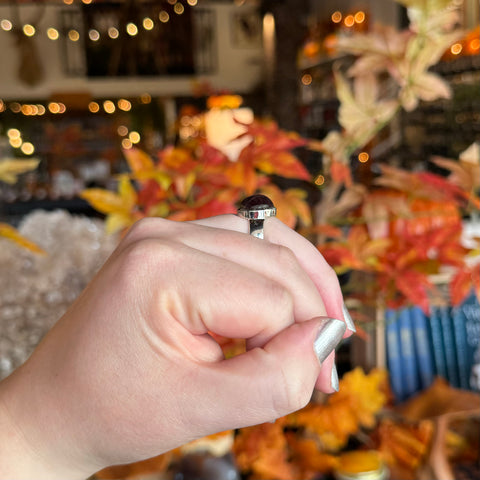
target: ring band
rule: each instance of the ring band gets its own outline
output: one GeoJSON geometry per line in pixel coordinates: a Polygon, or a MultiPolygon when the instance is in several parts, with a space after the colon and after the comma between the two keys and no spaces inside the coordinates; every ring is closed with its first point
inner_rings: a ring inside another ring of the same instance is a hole
{"type": "Polygon", "coordinates": [[[262,239],[264,238],[264,229],[263,231],[264,221],[266,218],[276,216],[276,209],[274,206],[272,201],[265,195],[256,194],[248,197],[243,200],[238,210],[237,214],[241,217],[247,219],[249,222],[249,234],[255,237],[262,239]]]}

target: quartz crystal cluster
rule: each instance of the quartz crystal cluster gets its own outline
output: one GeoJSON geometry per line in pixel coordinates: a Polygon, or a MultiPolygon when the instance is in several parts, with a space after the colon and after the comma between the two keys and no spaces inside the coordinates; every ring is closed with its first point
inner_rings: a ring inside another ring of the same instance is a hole
{"type": "Polygon", "coordinates": [[[26,215],[19,226],[20,233],[37,244],[46,251],[46,255],[35,254],[4,239],[0,240],[0,379],[5,377],[26,360],[43,336],[62,315],[83,289],[116,246],[118,238],[105,234],[102,220],[78,216],[74,216],[63,210],[49,212],[38,210],[26,215]]]}

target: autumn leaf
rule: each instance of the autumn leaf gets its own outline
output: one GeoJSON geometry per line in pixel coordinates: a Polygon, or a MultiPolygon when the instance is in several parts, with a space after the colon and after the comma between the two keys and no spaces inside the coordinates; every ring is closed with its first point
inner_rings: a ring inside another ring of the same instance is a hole
{"type": "Polygon", "coordinates": [[[339,114],[339,122],[346,131],[345,135],[351,140],[352,144],[357,148],[363,147],[380,129],[390,121],[398,110],[398,102],[395,100],[378,100],[378,82],[376,77],[372,74],[367,74],[360,76],[354,78],[354,90],[352,91],[348,83],[341,73],[337,70],[335,76],[337,95],[340,101],[339,114]]]}
{"type": "Polygon", "coordinates": [[[291,188],[283,191],[275,185],[270,184],[261,188],[261,193],[262,193],[270,198],[277,209],[277,218],[293,229],[297,225],[297,218],[302,225],[307,227],[311,225],[312,221],[310,208],[306,200],[307,198],[307,194],[304,190],[291,188]]]}
{"type": "Polygon", "coordinates": [[[0,222],[0,238],[5,238],[11,241],[19,246],[28,250],[34,253],[41,254],[47,254],[44,250],[34,243],[23,236],[13,227],[8,224],[0,222]]]}
{"type": "Polygon", "coordinates": [[[92,205],[97,210],[107,215],[106,222],[106,232],[113,233],[131,225],[137,218],[134,214],[137,199],[137,195],[128,177],[124,175],[120,177],[118,187],[118,194],[107,190],[97,188],[87,189],[80,193],[80,197],[84,199],[92,205]]]}
{"type": "Polygon", "coordinates": [[[39,160],[35,159],[19,160],[21,159],[5,159],[0,161],[0,181],[10,184],[16,183],[20,174],[36,169],[39,163],[39,160]]]}
{"type": "Polygon", "coordinates": [[[133,173],[146,172],[150,172],[154,170],[155,165],[152,159],[148,154],[141,150],[137,148],[131,148],[129,149],[124,149],[123,153],[127,161],[128,165],[130,169],[133,173]]]}
{"type": "Polygon", "coordinates": [[[480,265],[477,264],[470,268],[466,267],[462,269],[459,269],[453,277],[449,284],[449,289],[452,305],[457,306],[461,304],[471,292],[473,288],[480,299],[480,265]]]}

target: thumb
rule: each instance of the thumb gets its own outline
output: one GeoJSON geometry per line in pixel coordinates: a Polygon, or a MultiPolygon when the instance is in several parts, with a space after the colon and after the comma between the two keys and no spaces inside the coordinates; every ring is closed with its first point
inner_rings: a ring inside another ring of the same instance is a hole
{"type": "Polygon", "coordinates": [[[334,349],[343,336],[346,327],[343,321],[323,317],[319,317],[308,321],[294,324],[284,329],[261,348],[255,348],[245,353],[218,363],[204,364],[196,380],[203,393],[202,406],[191,413],[200,417],[192,419],[192,425],[201,425],[205,418],[211,418],[211,432],[247,426],[273,420],[299,409],[306,405],[310,399],[320,372],[321,364],[334,349]],[[215,415],[210,414],[215,409],[215,415]]]}

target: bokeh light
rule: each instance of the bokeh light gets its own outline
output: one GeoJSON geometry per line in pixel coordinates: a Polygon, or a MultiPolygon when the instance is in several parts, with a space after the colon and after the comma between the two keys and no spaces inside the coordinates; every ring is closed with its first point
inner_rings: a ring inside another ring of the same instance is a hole
{"type": "Polygon", "coordinates": [[[133,146],[132,142],[128,138],[124,138],[121,143],[122,147],[122,148],[127,149],[131,149],[133,146]]]}
{"type": "Polygon", "coordinates": [[[455,55],[456,55],[460,54],[463,48],[461,43],[456,43],[452,45],[450,49],[452,54],[455,55]]]}
{"type": "Polygon", "coordinates": [[[26,155],[31,155],[34,153],[35,149],[32,143],[28,142],[24,142],[20,147],[23,154],[24,153],[26,155]]]}
{"type": "Polygon", "coordinates": [[[174,12],[178,15],[180,15],[184,13],[184,7],[182,3],[176,3],[174,6],[174,12]]]}
{"type": "Polygon", "coordinates": [[[125,99],[119,99],[117,103],[119,109],[125,111],[130,111],[132,107],[131,102],[125,99]]]}
{"type": "Polygon", "coordinates": [[[98,41],[100,38],[100,33],[95,29],[90,29],[88,34],[91,41],[98,41]]]}
{"type": "Polygon", "coordinates": [[[168,12],[167,12],[163,10],[159,13],[159,19],[162,23],[166,23],[168,22],[170,17],[169,16],[168,12]]]}
{"type": "Polygon", "coordinates": [[[152,19],[148,17],[147,17],[145,18],[144,18],[142,23],[145,30],[152,30],[154,27],[154,23],[152,19]]]}
{"type": "Polygon", "coordinates": [[[34,35],[35,35],[36,31],[35,27],[33,25],[29,24],[25,24],[23,27],[23,32],[26,36],[30,37],[34,35]]]}
{"type": "Polygon", "coordinates": [[[99,112],[100,108],[100,105],[96,102],[93,101],[89,103],[88,108],[91,113],[95,113],[99,112]]]}
{"type": "Polygon", "coordinates": [[[302,84],[307,86],[312,84],[313,79],[311,74],[309,74],[307,73],[303,75],[301,79],[302,84]]]}
{"type": "Polygon", "coordinates": [[[74,29],[73,29],[68,32],[68,37],[71,41],[75,42],[79,40],[80,39],[80,35],[78,31],[74,29]]]}
{"type": "Polygon", "coordinates": [[[138,27],[133,23],[131,22],[126,25],[126,29],[127,33],[131,36],[136,36],[138,33],[138,27]]]}
{"type": "Polygon", "coordinates": [[[353,26],[355,22],[354,17],[353,15],[349,15],[345,17],[344,22],[345,26],[350,27],[352,27],[353,26]]]}
{"type": "Polygon", "coordinates": [[[108,30],[108,34],[110,38],[114,39],[118,38],[119,34],[119,33],[118,29],[114,27],[110,27],[108,30]]]}
{"type": "Polygon", "coordinates": [[[125,125],[121,125],[117,127],[117,132],[119,136],[126,136],[128,133],[128,129],[125,125]]]}
{"type": "Polygon", "coordinates": [[[342,20],[342,15],[340,11],[336,11],[332,14],[331,18],[332,22],[336,23],[340,23],[342,20]]]}
{"type": "Polygon", "coordinates": [[[48,28],[47,31],[47,35],[50,40],[57,40],[59,37],[59,31],[54,28],[48,28]]]}
{"type": "Polygon", "coordinates": [[[116,108],[114,103],[110,100],[107,100],[103,102],[103,108],[105,112],[109,114],[113,114],[115,112],[116,108]]]}
{"type": "Polygon", "coordinates": [[[139,133],[135,131],[131,131],[129,134],[129,140],[130,140],[132,144],[136,144],[140,142],[141,138],[141,137],[139,133]]]}
{"type": "Polygon", "coordinates": [[[0,22],[0,26],[4,31],[8,31],[12,30],[13,26],[11,21],[7,19],[2,19],[0,22]]]}
{"type": "Polygon", "coordinates": [[[368,153],[366,152],[361,152],[358,156],[358,158],[359,162],[364,163],[368,162],[368,161],[370,157],[368,153]]]}

